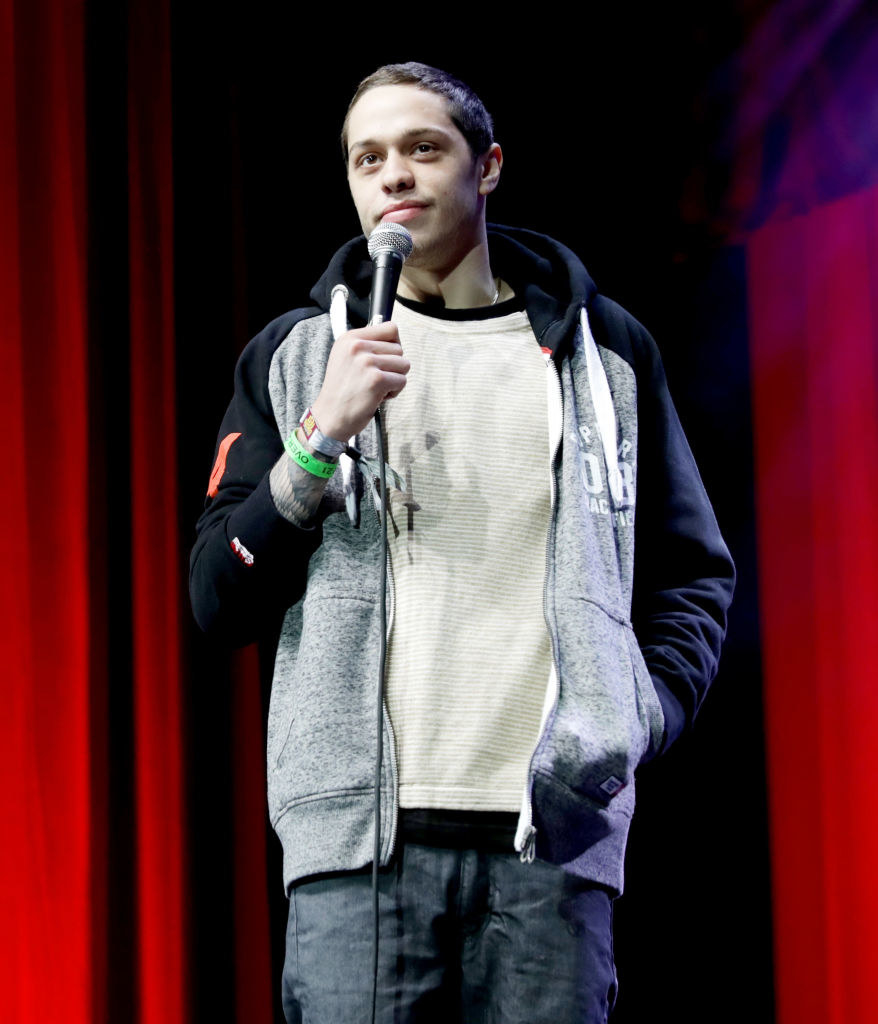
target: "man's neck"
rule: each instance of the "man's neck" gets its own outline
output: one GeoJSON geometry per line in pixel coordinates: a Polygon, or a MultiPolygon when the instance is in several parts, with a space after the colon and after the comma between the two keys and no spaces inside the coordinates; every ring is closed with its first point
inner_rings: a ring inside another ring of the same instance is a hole
{"type": "Polygon", "coordinates": [[[420,302],[441,299],[447,308],[467,309],[490,305],[496,301],[498,286],[490,266],[486,239],[470,250],[449,272],[440,272],[419,267],[404,267],[399,286],[399,294],[405,298],[420,302]]]}

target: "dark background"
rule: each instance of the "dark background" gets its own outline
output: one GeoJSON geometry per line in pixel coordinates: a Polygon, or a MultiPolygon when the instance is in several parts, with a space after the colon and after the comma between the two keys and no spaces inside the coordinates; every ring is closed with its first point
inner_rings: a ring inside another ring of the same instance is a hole
{"type": "MultiPolygon", "coordinates": [[[[347,190],[337,134],[357,81],[381,64],[412,59],[441,66],[472,84],[492,113],[506,160],[501,185],[489,202],[489,219],[549,233],[579,253],[601,290],[623,304],[651,330],[660,346],[679,411],[740,572],[723,666],[694,733],[642,774],[628,859],[626,893],[617,905],[616,957],[621,984],[615,1024],[668,1019],[676,1022],[773,1021],[771,924],[753,527],[752,475],[744,256],[728,197],[734,173],[733,129],[740,74],[736,54],[768,4],[722,2],[696,8],[642,3],[561,7],[375,10],[358,16],[260,3],[171,4],[171,70],[174,166],[174,243],[181,534],[189,546],[212,462],[216,433],[231,391],[234,360],[249,337],[281,312],[303,303],[334,249],[360,230],[347,190]]],[[[236,736],[234,681],[227,654],[209,646],[189,622],[185,653],[190,684],[186,699],[193,1020],[235,1020],[235,836],[236,736]]],[[[101,283],[96,311],[108,378],[126,371],[124,348],[110,349],[114,322],[127,318],[126,266],[114,262],[126,232],[126,14],[119,4],[96,0],[88,8],[91,202],[102,211],[92,230],[90,264],[101,283]]],[[[110,936],[130,938],[124,881],[135,840],[123,827],[113,834],[110,936]]],[[[271,906],[273,992],[279,992],[285,913],[278,842],[269,836],[266,898],[271,906]]],[[[119,1014],[132,1009],[136,984],[121,960],[109,1001],[119,1014]]],[[[125,693],[113,697],[117,753],[125,746],[131,713],[125,693]]],[[[118,494],[110,521],[125,531],[126,496],[118,494]]],[[[114,781],[113,803],[124,805],[130,784],[124,776],[114,781]]],[[[262,788],[252,787],[250,799],[265,802],[262,788]]]]}

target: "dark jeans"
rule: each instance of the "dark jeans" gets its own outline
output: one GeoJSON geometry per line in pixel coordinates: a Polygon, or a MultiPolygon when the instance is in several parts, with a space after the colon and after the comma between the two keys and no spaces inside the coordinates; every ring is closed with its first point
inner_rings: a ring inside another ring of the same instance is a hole
{"type": "MultiPolygon", "coordinates": [[[[554,1024],[604,1024],[615,1000],[616,981],[612,949],[612,901],[606,890],[578,880],[541,861],[522,865],[517,855],[428,847],[409,843],[403,846],[390,867],[381,871],[379,886],[380,928],[377,1020],[383,1024],[554,1024]]],[[[372,914],[370,871],[323,876],[297,884],[291,893],[283,984],[284,1008],[288,1024],[369,1024],[372,998],[372,914]]]]}

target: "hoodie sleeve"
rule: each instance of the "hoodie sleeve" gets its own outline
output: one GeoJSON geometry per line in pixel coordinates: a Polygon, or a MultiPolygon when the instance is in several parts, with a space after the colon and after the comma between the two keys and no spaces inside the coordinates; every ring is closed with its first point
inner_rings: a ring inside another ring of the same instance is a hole
{"type": "Polygon", "coordinates": [[[665,727],[662,752],[691,724],[716,673],[735,581],[735,570],[672,401],[657,346],[645,330],[640,329],[638,369],[638,452],[635,563],[632,620],[644,658],[664,711],[665,727]]]}
{"type": "Polygon", "coordinates": [[[234,394],[220,428],[205,506],[196,526],[197,538],[190,558],[190,596],[195,618],[201,628],[232,646],[248,644],[276,625],[281,614],[303,593],[309,558],[322,539],[319,525],[307,530],[294,525],[279,514],[270,494],[269,471],[284,450],[268,392],[268,377],[272,356],[297,319],[293,313],[274,321],[244,349],[236,368],[234,394]]]}

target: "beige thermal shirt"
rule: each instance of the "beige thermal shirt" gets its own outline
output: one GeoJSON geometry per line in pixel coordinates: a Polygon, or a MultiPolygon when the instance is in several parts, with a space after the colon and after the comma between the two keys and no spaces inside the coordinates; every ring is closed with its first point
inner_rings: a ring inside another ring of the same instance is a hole
{"type": "Polygon", "coordinates": [[[394,597],[385,691],[397,749],[401,807],[494,811],[519,810],[529,762],[535,745],[550,671],[550,646],[543,606],[550,491],[545,360],[523,310],[483,319],[457,320],[428,315],[397,302],[393,315],[411,368],[406,389],[383,406],[388,462],[406,478],[407,494],[392,491],[389,536],[394,597]]]}

